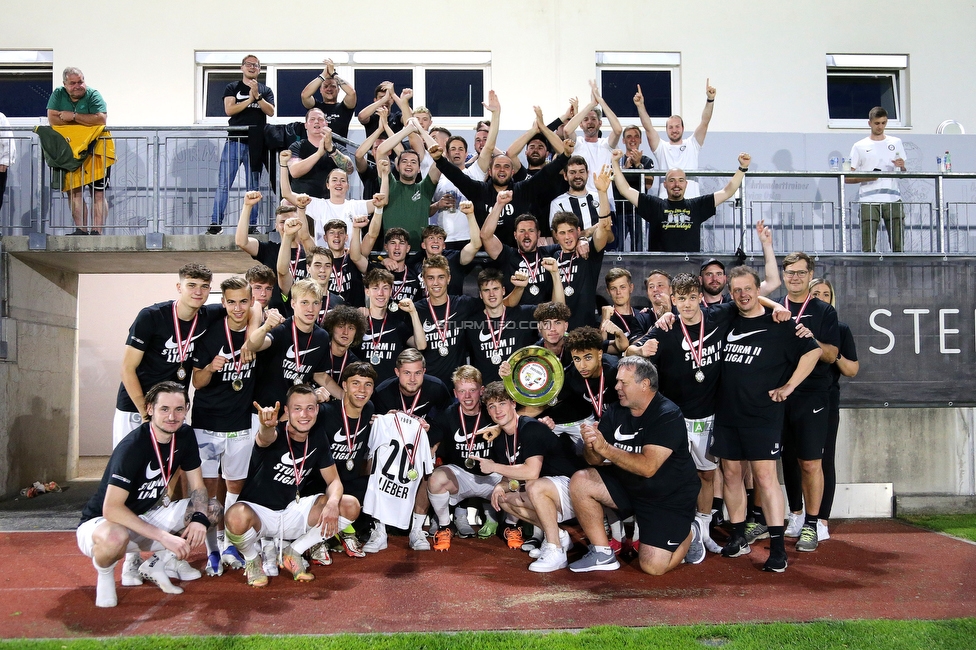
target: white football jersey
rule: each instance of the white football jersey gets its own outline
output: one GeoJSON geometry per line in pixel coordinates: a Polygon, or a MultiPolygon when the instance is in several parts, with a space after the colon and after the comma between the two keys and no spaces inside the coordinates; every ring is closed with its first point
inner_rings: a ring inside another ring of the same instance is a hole
{"type": "Polygon", "coordinates": [[[434,460],[430,447],[428,437],[419,420],[404,413],[391,413],[377,417],[374,421],[369,439],[369,456],[373,459],[372,470],[363,504],[363,510],[384,524],[406,529],[410,526],[416,494],[422,477],[430,474],[434,468],[434,460]],[[416,479],[411,481],[411,469],[416,471],[416,479]]]}

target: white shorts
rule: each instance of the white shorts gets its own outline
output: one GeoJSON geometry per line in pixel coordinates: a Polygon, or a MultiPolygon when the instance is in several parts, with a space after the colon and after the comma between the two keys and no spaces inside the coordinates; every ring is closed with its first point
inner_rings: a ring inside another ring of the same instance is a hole
{"type": "Polygon", "coordinates": [[[458,485],[458,493],[450,495],[450,505],[454,506],[465,499],[475,497],[486,499],[490,499],[492,491],[501,479],[501,475],[496,473],[484,476],[472,473],[466,469],[451,464],[440,467],[451,471],[458,485]]]}
{"type": "Polygon", "coordinates": [[[557,424],[553,430],[555,434],[559,435],[566,434],[573,442],[575,451],[578,456],[582,456],[584,446],[580,427],[584,423],[593,423],[596,421],[594,415],[583,420],[575,422],[562,424],[557,424]]]}
{"type": "MultiPolygon", "coordinates": [[[[172,502],[168,507],[157,506],[140,516],[141,519],[158,528],[173,534],[183,530],[185,513],[190,503],[188,498],[172,502]]],[[[92,557],[93,549],[93,535],[97,527],[107,520],[103,517],[95,517],[80,524],[76,531],[78,547],[85,556],[92,557]]],[[[156,551],[163,550],[164,546],[158,542],[129,531],[130,539],[130,545],[135,544],[143,551],[156,551]]]]}
{"type": "Polygon", "coordinates": [[[247,478],[250,458],[253,445],[253,438],[250,429],[232,432],[218,432],[201,429],[194,429],[199,449],[203,478],[216,478],[220,476],[227,480],[242,480],[247,478]]]}
{"type": "Polygon", "coordinates": [[[555,487],[559,497],[559,509],[557,522],[561,523],[575,517],[575,514],[569,492],[570,477],[566,476],[551,476],[549,477],[543,477],[535,480],[547,480],[552,483],[555,487]]]}
{"type": "Polygon", "coordinates": [[[236,502],[246,504],[256,513],[261,522],[261,529],[259,533],[259,538],[273,538],[281,540],[293,541],[304,534],[309,528],[307,523],[310,510],[320,495],[312,495],[301,498],[299,502],[291,501],[285,509],[276,511],[252,502],[242,501],[236,502]]]}
{"type": "Polygon", "coordinates": [[[714,414],[705,418],[694,420],[685,418],[690,451],[698,471],[708,471],[718,468],[717,459],[708,452],[713,437],[714,421],[714,414]]]}
{"type": "Polygon", "coordinates": [[[142,416],[137,412],[127,412],[116,409],[113,420],[113,450],[126,435],[135,429],[140,427],[143,423],[142,416]]]}

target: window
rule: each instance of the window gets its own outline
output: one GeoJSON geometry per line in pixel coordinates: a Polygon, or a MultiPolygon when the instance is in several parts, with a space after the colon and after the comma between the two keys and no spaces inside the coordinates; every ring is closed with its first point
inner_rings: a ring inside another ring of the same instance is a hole
{"type": "Polygon", "coordinates": [[[632,100],[639,84],[644,97],[644,105],[654,122],[663,125],[667,118],[678,111],[674,99],[678,94],[680,55],[676,53],[648,53],[598,52],[596,58],[600,89],[604,99],[617,116],[629,123],[638,123],[637,109],[632,100]]]}
{"type": "Polygon", "coordinates": [[[876,106],[884,107],[888,113],[889,127],[907,127],[909,123],[906,113],[907,105],[907,77],[908,57],[900,55],[826,55],[827,75],[828,126],[840,128],[864,128],[869,111],[876,106]]]}
{"type": "MultiPolygon", "coordinates": [[[[447,126],[471,126],[471,117],[480,118],[486,114],[481,102],[486,100],[485,89],[490,87],[490,52],[253,52],[261,61],[264,71],[261,81],[269,86],[275,94],[276,112],[273,121],[283,122],[303,119],[306,111],[301,102],[301,90],[323,70],[322,60],[328,58],[332,60],[339,75],[353,85],[357,94],[357,112],[373,102],[375,88],[383,81],[392,81],[398,93],[407,86],[414,90],[412,106],[428,106],[437,123],[447,126]]],[[[198,117],[201,121],[217,123],[226,120],[223,110],[222,93],[227,83],[240,78],[239,63],[247,52],[197,52],[195,57],[199,75],[198,117]]],[[[351,125],[352,130],[361,128],[354,118],[351,125]]]]}
{"type": "Polygon", "coordinates": [[[0,51],[0,110],[9,118],[34,118],[47,117],[46,107],[55,85],[53,70],[53,51],[0,51]]]}

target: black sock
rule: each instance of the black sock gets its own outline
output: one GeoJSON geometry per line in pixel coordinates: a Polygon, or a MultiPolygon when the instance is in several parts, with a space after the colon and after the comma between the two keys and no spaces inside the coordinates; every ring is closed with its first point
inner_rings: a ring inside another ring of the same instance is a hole
{"type": "Polygon", "coordinates": [[[713,497],[711,508],[712,511],[716,511],[721,513],[723,508],[724,504],[723,498],[719,497],[713,497]]]}
{"type": "Polygon", "coordinates": [[[811,514],[807,513],[805,517],[804,525],[812,527],[816,529],[819,518],[819,514],[811,514]]]}
{"type": "Polygon", "coordinates": [[[753,507],[752,514],[753,521],[758,524],[766,525],[766,521],[761,507],[753,507]]]}
{"type": "Polygon", "coordinates": [[[784,538],[785,526],[769,526],[770,540],[770,550],[771,554],[778,551],[784,553],[785,553],[785,547],[784,538]]]}
{"type": "Polygon", "coordinates": [[[746,522],[732,523],[733,534],[732,535],[733,539],[745,536],[745,530],[746,522]]]}
{"type": "Polygon", "coordinates": [[[747,512],[752,512],[755,507],[754,493],[754,489],[746,489],[747,501],[747,512]]]}

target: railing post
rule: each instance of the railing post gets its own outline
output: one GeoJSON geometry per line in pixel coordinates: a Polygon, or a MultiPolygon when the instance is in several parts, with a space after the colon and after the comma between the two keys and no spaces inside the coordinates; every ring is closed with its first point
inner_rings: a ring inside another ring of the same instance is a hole
{"type": "Polygon", "coordinates": [[[940,173],[936,179],[935,195],[937,226],[939,252],[944,255],[947,253],[947,244],[948,234],[946,228],[947,226],[943,201],[943,186],[944,176],[940,173]]]}
{"type": "Polygon", "coordinates": [[[849,237],[848,220],[848,215],[846,205],[845,175],[842,173],[838,175],[838,195],[840,224],[842,231],[841,241],[843,253],[848,253],[850,249],[848,238],[849,237]]]}
{"type": "MultiPolygon", "coordinates": [[[[745,215],[745,208],[747,200],[747,188],[748,176],[744,174],[740,187],[740,196],[738,204],[739,230],[740,242],[744,244],[744,242],[747,231],[745,215]]],[[[737,246],[733,248],[733,253],[737,250],[737,246]]],[[[744,245],[742,250],[745,250],[744,245]]]]}

